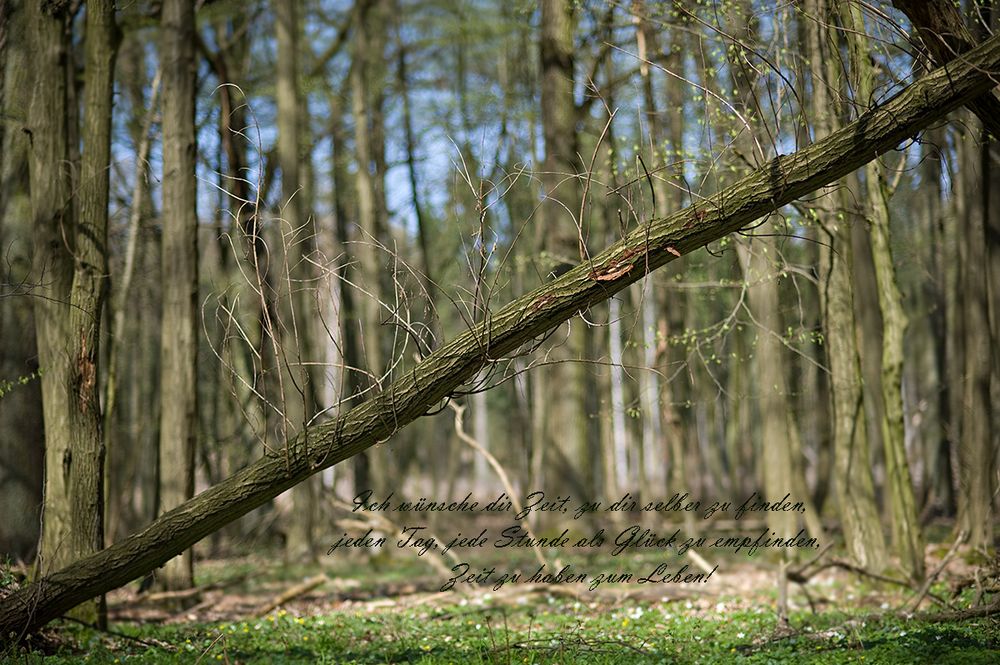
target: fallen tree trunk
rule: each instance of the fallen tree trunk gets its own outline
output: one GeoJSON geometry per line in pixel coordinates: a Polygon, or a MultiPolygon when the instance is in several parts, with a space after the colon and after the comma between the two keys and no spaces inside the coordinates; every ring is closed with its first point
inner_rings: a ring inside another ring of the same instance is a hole
{"type": "Polygon", "coordinates": [[[599,255],[489,315],[485,321],[442,346],[382,391],[336,420],[309,428],[279,451],[273,452],[155,520],[145,529],[104,550],[46,576],[0,601],[0,639],[13,640],[34,630],[82,602],[146,574],[216,530],[252,510],[315,473],[363,451],[424,414],[477,374],[484,365],[508,354],[594,304],[603,301],[665,263],[732,233],[777,209],[840,178],[895,147],[952,110],[985,93],[996,84],[992,77],[1000,73],[1000,37],[995,37],[915,82],[881,106],[864,113],[858,120],[803,150],[778,157],[730,187],[663,219],[656,219],[635,229],[599,255]]]}

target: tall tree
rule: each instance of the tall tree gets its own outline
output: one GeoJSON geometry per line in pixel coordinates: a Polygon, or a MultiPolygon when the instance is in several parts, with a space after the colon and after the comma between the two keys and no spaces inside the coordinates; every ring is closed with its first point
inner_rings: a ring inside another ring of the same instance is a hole
{"type": "MultiPolygon", "coordinates": [[[[305,113],[299,90],[299,0],[280,0],[273,3],[277,36],[277,72],[278,158],[281,170],[282,227],[285,268],[283,277],[286,306],[282,332],[282,364],[287,372],[288,389],[284,393],[284,440],[292,432],[305,429],[319,407],[319,393],[322,383],[315,364],[317,360],[312,299],[317,284],[312,265],[315,243],[315,229],[301,178],[300,161],[300,133],[305,113]]],[[[314,559],[313,541],[315,525],[316,483],[312,479],[296,486],[292,493],[293,514],[289,516],[289,530],[286,548],[290,556],[314,559]]]]}
{"type": "MultiPolygon", "coordinates": [[[[541,27],[539,49],[541,61],[541,118],[545,152],[541,180],[545,199],[536,231],[536,246],[542,255],[541,267],[542,275],[561,274],[584,254],[582,222],[578,217],[580,210],[580,189],[578,175],[574,59],[574,5],[567,0],[544,0],[541,4],[541,27]]],[[[585,345],[584,324],[576,320],[568,325],[568,330],[555,334],[555,345],[547,354],[551,363],[532,376],[532,410],[533,482],[553,487],[555,492],[589,495],[594,489],[593,478],[585,479],[568,463],[571,459],[590,456],[586,449],[586,419],[582,413],[584,372],[579,362],[585,345]]],[[[592,476],[592,468],[583,472],[592,476]]]]}
{"type": "MultiPolygon", "coordinates": [[[[383,175],[378,166],[384,160],[384,145],[378,142],[384,137],[375,127],[375,118],[381,114],[383,75],[382,60],[385,44],[382,6],[386,0],[367,0],[354,5],[354,32],[350,76],[351,110],[354,122],[355,155],[357,164],[355,184],[358,207],[358,225],[360,232],[357,239],[358,272],[366,289],[358,306],[363,316],[359,319],[362,335],[358,336],[364,361],[362,367],[367,373],[367,381],[361,382],[367,391],[381,392],[382,375],[386,364],[384,334],[381,324],[383,301],[389,295],[385,292],[386,280],[381,264],[382,252],[378,245],[384,245],[387,233],[381,211],[385,204],[378,199],[382,189],[378,182],[383,175]]],[[[359,457],[355,464],[355,484],[358,491],[371,487],[379,490],[389,479],[385,477],[383,449],[359,457]]]]}
{"type": "MultiPolygon", "coordinates": [[[[159,513],[166,513],[190,498],[194,490],[194,467],[197,433],[197,395],[198,223],[196,210],[195,61],[194,3],[187,0],[164,0],[160,27],[162,31],[161,53],[163,95],[162,148],[163,156],[162,213],[163,222],[162,247],[163,293],[160,387],[161,401],[159,467],[160,484],[159,513]]],[[[166,564],[160,576],[161,584],[168,589],[189,588],[193,583],[193,554],[188,550],[166,564]]]]}
{"type": "MultiPolygon", "coordinates": [[[[779,280],[787,274],[777,238],[783,234],[784,224],[778,216],[772,216],[762,226],[762,231],[748,241],[737,243],[737,253],[747,290],[748,305],[752,320],[756,325],[752,365],[761,430],[763,485],[765,496],[778,498],[790,492],[808,506],[804,519],[811,533],[817,536],[823,534],[819,518],[806,491],[800,435],[791,402],[786,357],[787,346],[782,338],[785,329],[781,309],[779,280]]],[[[735,143],[747,160],[757,163],[763,160],[762,147],[767,144],[761,97],[765,97],[744,45],[755,41],[750,2],[741,0],[730,16],[732,24],[726,28],[737,40],[727,51],[736,105],[748,126],[734,127],[735,143]]],[[[768,527],[778,533],[793,533],[797,520],[788,513],[768,515],[768,527]]]]}
{"type": "Polygon", "coordinates": [[[5,257],[0,274],[0,350],[0,465],[0,504],[6,506],[7,517],[0,521],[0,550],[28,560],[36,548],[39,535],[39,507],[41,503],[44,450],[44,430],[31,299],[15,297],[30,280],[31,226],[28,174],[25,168],[29,146],[27,133],[18,130],[18,125],[25,121],[27,102],[31,94],[30,58],[26,43],[24,3],[0,0],[0,249],[5,257]]]}
{"type": "MultiPolygon", "coordinates": [[[[843,212],[849,204],[844,188],[839,197],[830,198],[837,201],[838,214],[821,216],[819,221],[828,237],[827,246],[820,252],[821,294],[826,349],[831,383],[834,453],[834,480],[846,542],[851,554],[860,565],[878,572],[884,568],[887,556],[876,505],[869,447],[864,425],[863,396],[857,345],[851,276],[851,227],[843,212]]],[[[803,19],[811,23],[807,28],[807,52],[813,68],[810,110],[816,138],[821,139],[835,131],[839,115],[833,111],[831,89],[839,94],[840,73],[835,60],[830,55],[835,47],[826,41],[831,37],[825,23],[832,15],[826,0],[808,0],[803,19]]]]}
{"type": "Polygon", "coordinates": [[[966,154],[962,172],[964,177],[979,179],[969,187],[975,197],[966,204],[962,221],[963,226],[960,240],[963,259],[960,269],[964,305],[961,311],[965,362],[961,385],[962,405],[959,476],[960,480],[959,512],[962,528],[969,532],[969,545],[978,549],[993,546],[992,515],[995,452],[992,443],[990,393],[993,347],[990,340],[989,309],[989,276],[987,227],[991,197],[989,177],[989,140],[982,140],[977,132],[965,137],[961,148],[966,154]]]}
{"type": "Polygon", "coordinates": [[[71,196],[72,186],[68,156],[68,112],[66,98],[66,52],[67,6],[60,4],[27,3],[25,18],[30,51],[34,53],[35,86],[30,100],[25,129],[30,137],[28,154],[34,238],[33,260],[35,279],[39,286],[34,312],[41,379],[45,430],[45,500],[43,504],[42,529],[37,565],[40,574],[64,566],[74,559],[70,538],[70,494],[69,476],[73,469],[71,434],[69,429],[70,389],[70,368],[64,344],[69,337],[69,322],[64,310],[72,283],[72,260],[67,240],[72,239],[75,228],[71,196]]]}
{"type": "MultiPolygon", "coordinates": [[[[29,5],[27,16],[31,45],[39,60],[39,83],[32,97],[29,118],[31,190],[36,233],[34,263],[43,283],[43,301],[36,308],[36,331],[43,377],[43,402],[46,430],[46,486],[42,544],[38,561],[41,568],[77,559],[103,548],[103,481],[104,447],[98,385],[99,339],[107,276],[107,218],[113,78],[117,40],[113,2],[98,0],[88,5],[86,16],[84,149],[80,173],[78,207],[73,198],[67,163],[73,158],[71,125],[76,121],[67,88],[67,63],[71,17],[65,4],[29,5]]],[[[77,609],[83,619],[104,623],[103,598],[77,609]]]]}
{"type": "MultiPolygon", "coordinates": [[[[904,438],[904,417],[902,388],[904,337],[908,323],[899,289],[890,241],[890,214],[883,167],[877,159],[864,167],[865,195],[862,199],[862,213],[868,225],[877,286],[877,297],[882,317],[881,377],[882,407],[879,420],[885,454],[894,550],[898,551],[903,569],[913,579],[922,580],[924,575],[924,550],[904,438]]],[[[875,73],[869,58],[871,46],[866,35],[863,14],[856,4],[841,6],[841,21],[845,25],[855,102],[865,109],[874,97],[875,73]]]]}
{"type": "MultiPolygon", "coordinates": [[[[40,54],[40,76],[54,86],[50,91],[36,88],[31,100],[29,134],[32,200],[36,231],[34,260],[46,301],[38,306],[36,322],[43,376],[50,375],[44,382],[47,460],[46,511],[38,566],[73,560],[103,547],[103,447],[97,383],[98,344],[107,270],[106,243],[111,97],[116,39],[112,4],[97,2],[86,13],[86,143],[79,185],[79,220],[74,220],[74,206],[67,169],[71,124],[76,121],[66,91],[69,15],[64,6],[29,7],[27,16],[31,46],[40,54]]],[[[80,609],[82,616],[101,619],[99,603],[80,609]]]]}
{"type": "MultiPolygon", "coordinates": [[[[661,385],[659,373],[655,370],[658,351],[657,347],[658,291],[655,280],[651,276],[641,283],[643,365],[645,369],[640,376],[640,401],[642,412],[643,477],[645,494],[654,495],[666,482],[666,446],[661,415],[661,385]]],[[[643,103],[648,130],[648,142],[651,147],[654,169],[669,161],[664,149],[665,135],[662,114],[655,92],[649,56],[660,52],[658,35],[649,19],[646,3],[642,0],[634,0],[631,9],[636,30],[637,55],[639,59],[643,103]]],[[[655,199],[652,203],[653,213],[660,218],[669,214],[672,202],[665,174],[659,174],[651,181],[655,199]]],[[[681,100],[672,100],[676,104],[681,100]]]]}

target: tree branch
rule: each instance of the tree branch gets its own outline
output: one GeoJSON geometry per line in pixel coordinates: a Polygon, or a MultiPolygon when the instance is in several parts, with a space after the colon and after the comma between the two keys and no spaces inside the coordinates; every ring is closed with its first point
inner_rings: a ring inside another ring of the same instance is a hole
{"type": "MultiPolygon", "coordinates": [[[[937,66],[947,63],[960,54],[968,51],[974,47],[977,41],[967,27],[955,3],[944,0],[893,0],[893,5],[907,16],[913,26],[917,31],[928,52],[929,59],[937,66]]],[[[982,121],[983,125],[995,139],[1000,139],[1000,99],[995,92],[990,91],[971,101],[967,106],[982,121]]]]}

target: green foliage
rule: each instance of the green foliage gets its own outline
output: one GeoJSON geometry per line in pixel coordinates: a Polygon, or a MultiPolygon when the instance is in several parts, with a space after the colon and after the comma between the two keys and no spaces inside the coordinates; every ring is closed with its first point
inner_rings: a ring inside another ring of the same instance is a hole
{"type": "Polygon", "coordinates": [[[39,369],[27,375],[23,375],[16,378],[12,381],[7,379],[0,379],[0,399],[14,390],[18,386],[24,386],[36,379],[40,378],[43,372],[39,369]]]}
{"type": "Polygon", "coordinates": [[[17,581],[17,577],[13,568],[13,563],[9,556],[5,555],[1,561],[0,559],[0,593],[12,586],[17,581]]]}
{"type": "Polygon", "coordinates": [[[740,599],[729,598],[707,607],[705,602],[630,603],[607,608],[581,600],[539,596],[508,606],[497,605],[488,597],[441,607],[420,606],[382,610],[343,611],[303,618],[281,609],[261,619],[222,623],[130,626],[117,629],[138,640],[108,639],[87,629],[72,627],[66,631],[74,644],[46,658],[37,653],[24,653],[24,662],[67,663],[118,663],[131,661],[149,663],[215,662],[264,663],[571,663],[911,663],[915,662],[988,663],[1000,658],[997,620],[956,623],[936,623],[833,612],[817,615],[804,612],[791,615],[794,636],[782,637],[770,607],[739,608],[740,599]]]}

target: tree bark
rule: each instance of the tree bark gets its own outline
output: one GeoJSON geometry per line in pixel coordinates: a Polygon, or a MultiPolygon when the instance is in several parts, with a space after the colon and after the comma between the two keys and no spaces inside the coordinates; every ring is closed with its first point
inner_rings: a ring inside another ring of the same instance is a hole
{"type": "Polygon", "coordinates": [[[75,231],[68,147],[69,136],[65,64],[67,45],[64,41],[67,17],[61,5],[50,5],[44,10],[41,3],[28,2],[25,19],[35,79],[26,119],[25,132],[29,138],[28,161],[34,235],[33,266],[38,298],[33,301],[41,382],[45,439],[45,470],[42,533],[36,565],[37,573],[43,575],[68,564],[75,558],[69,546],[70,510],[68,475],[71,469],[71,435],[68,422],[70,406],[70,368],[65,345],[69,337],[69,322],[64,310],[72,284],[72,261],[69,244],[75,231]]]}
{"type": "MultiPolygon", "coordinates": [[[[833,475],[845,541],[850,554],[859,565],[877,572],[885,567],[887,555],[876,504],[863,400],[863,388],[856,335],[852,274],[853,270],[851,226],[844,214],[851,202],[842,188],[839,196],[829,196],[837,215],[815,216],[827,241],[820,254],[820,297],[831,388],[834,461],[833,475]]],[[[814,0],[808,6],[814,23],[808,27],[807,43],[810,57],[816,66],[812,72],[813,89],[810,97],[815,136],[819,138],[826,136],[838,125],[838,112],[828,89],[838,81],[838,65],[830,53],[836,48],[824,43],[829,32],[819,24],[832,16],[825,0],[814,0]]]]}
{"type": "Polygon", "coordinates": [[[974,145],[967,136],[965,149],[980,160],[979,169],[963,169],[963,174],[981,179],[977,186],[970,187],[977,196],[966,206],[960,242],[964,245],[965,261],[961,267],[961,286],[964,296],[964,306],[960,314],[963,318],[964,370],[962,382],[962,420],[959,452],[961,464],[959,468],[960,490],[959,515],[962,527],[969,533],[968,544],[974,548],[990,548],[993,544],[992,516],[994,459],[995,453],[992,447],[990,392],[993,350],[990,343],[987,239],[986,228],[990,196],[987,165],[989,141],[974,145]]]}
{"type": "MultiPolygon", "coordinates": [[[[195,450],[197,431],[197,394],[198,230],[196,210],[195,69],[194,6],[190,0],[165,0],[162,9],[163,161],[162,213],[163,217],[162,263],[163,277],[163,306],[161,336],[160,501],[158,511],[162,514],[179,506],[193,495],[195,450]]],[[[163,587],[169,590],[189,588],[193,585],[193,557],[190,551],[178,550],[182,555],[165,566],[159,577],[163,587]]]]}
{"type": "MultiPolygon", "coordinates": [[[[281,328],[282,357],[279,362],[287,384],[283,396],[283,439],[289,439],[289,433],[303,429],[318,409],[321,378],[312,363],[317,360],[314,327],[315,316],[311,297],[317,285],[312,262],[315,245],[315,228],[307,210],[307,195],[300,174],[300,116],[304,108],[300,102],[298,76],[299,0],[279,0],[273,3],[277,35],[277,69],[278,155],[281,171],[282,220],[283,250],[285,261],[283,277],[286,304],[284,324],[281,328]]],[[[286,553],[289,558],[315,560],[313,542],[316,518],[316,495],[318,490],[313,479],[299,484],[292,490],[291,501],[293,508],[286,540],[286,553]]]]}
{"type": "Polygon", "coordinates": [[[15,118],[23,120],[31,90],[30,82],[36,73],[27,66],[32,56],[26,45],[24,4],[0,0],[0,118],[0,208],[0,245],[5,255],[0,300],[0,380],[32,377],[29,383],[7,392],[0,388],[0,465],[0,505],[5,505],[5,518],[0,521],[0,551],[29,560],[36,550],[40,531],[39,514],[42,498],[43,462],[45,450],[40,382],[37,378],[37,352],[32,298],[6,297],[20,292],[19,282],[31,278],[26,269],[30,264],[32,234],[28,174],[25,168],[28,158],[28,134],[17,129],[15,118]]]}
{"type": "MultiPolygon", "coordinates": [[[[885,457],[894,549],[899,553],[902,568],[911,579],[922,581],[925,573],[923,540],[916,507],[910,470],[906,454],[902,386],[904,337],[908,323],[903,307],[890,245],[889,208],[882,167],[877,159],[865,166],[865,195],[862,199],[863,212],[869,227],[878,299],[882,320],[881,373],[882,410],[879,420],[885,457]]],[[[853,28],[846,31],[849,48],[856,103],[867,106],[873,95],[875,74],[869,60],[870,44],[865,36],[863,16],[859,7],[851,5],[842,7],[841,12],[844,24],[853,28]]]]}
{"type": "MultiPolygon", "coordinates": [[[[35,265],[44,281],[52,285],[42,289],[45,302],[36,305],[36,322],[43,379],[43,406],[46,424],[46,476],[45,509],[39,567],[76,560],[103,548],[103,474],[104,452],[98,382],[100,325],[107,281],[107,213],[113,78],[117,38],[112,2],[97,0],[87,6],[86,23],[85,149],[78,184],[79,220],[74,224],[74,204],[66,162],[74,153],[75,108],[70,104],[66,70],[71,44],[67,41],[70,18],[65,5],[30,5],[28,19],[31,42],[40,74],[31,103],[29,135],[32,201],[36,225],[35,265]]],[[[104,624],[103,597],[76,610],[78,619],[104,624]]]]}
{"type": "MultiPolygon", "coordinates": [[[[757,389],[756,402],[760,420],[764,495],[770,497],[781,497],[788,491],[804,502],[807,508],[803,521],[812,535],[822,537],[823,533],[819,517],[806,490],[800,433],[794,416],[787,379],[785,345],[782,340],[783,330],[778,274],[773,274],[776,269],[785,277],[779,246],[775,239],[782,231],[777,218],[773,217],[763,225],[764,231],[749,241],[737,241],[737,253],[747,289],[748,310],[757,328],[753,356],[753,368],[757,389]]],[[[750,123],[735,141],[753,159],[763,158],[756,147],[757,137],[765,135],[763,122],[760,118],[757,83],[752,77],[754,72],[744,64],[742,54],[736,49],[728,59],[734,91],[738,93],[737,103],[750,123]]],[[[752,12],[749,3],[744,0],[730,16],[729,31],[752,43],[755,39],[751,26],[752,12]]],[[[768,527],[779,533],[792,533],[799,520],[791,514],[772,513],[767,516],[768,527]]]]}
{"type": "MultiPolygon", "coordinates": [[[[371,87],[382,82],[372,79],[377,73],[376,61],[382,57],[382,43],[379,26],[375,25],[380,15],[373,6],[380,0],[369,0],[355,5],[353,57],[349,74],[357,169],[355,180],[358,209],[357,221],[360,232],[355,241],[358,260],[357,273],[366,292],[358,305],[361,333],[356,336],[360,346],[362,363],[357,368],[367,376],[360,383],[366,392],[376,393],[382,391],[382,376],[386,362],[381,319],[384,280],[380,266],[381,251],[379,247],[386,235],[379,213],[376,160],[372,122],[369,117],[373,95],[371,87]]],[[[354,470],[355,490],[360,491],[370,488],[381,494],[387,480],[384,475],[385,450],[366,453],[356,460],[354,470]]]]}
{"type": "Polygon", "coordinates": [[[920,79],[877,108],[867,111],[857,121],[793,154],[779,156],[730,187],[669,216],[644,223],[603,252],[505,306],[475,328],[453,338],[384,389],[337,420],[310,427],[288,442],[286,449],[273,452],[164,515],[141,532],[23,588],[0,601],[0,635],[4,640],[36,629],[82,601],[135,579],[229,522],[255,508],[309,476],[361,452],[432,409],[490,362],[508,355],[573,316],[641,279],[645,274],[749,224],[788,203],[833,182],[903,142],[959,106],[989,89],[1000,72],[1000,37],[995,37],[947,66],[920,79]]]}
{"type": "MultiPolygon", "coordinates": [[[[641,281],[640,295],[642,306],[643,366],[640,378],[640,400],[642,413],[643,495],[655,495],[660,488],[666,486],[666,444],[660,414],[661,381],[655,369],[657,353],[657,321],[659,317],[656,285],[652,277],[641,281]]],[[[631,9],[636,30],[637,54],[639,58],[644,110],[647,120],[649,140],[655,165],[667,161],[662,150],[664,134],[650,69],[646,61],[650,53],[659,53],[660,49],[655,31],[648,18],[645,0],[634,0],[631,9]]],[[[666,178],[662,175],[651,180],[654,194],[653,210],[656,217],[666,217],[671,206],[671,198],[666,178]]]]}
{"type": "MultiPolygon", "coordinates": [[[[893,5],[907,16],[920,36],[934,64],[940,65],[973,48],[977,41],[965,24],[957,3],[947,0],[893,0],[893,5]]],[[[992,91],[968,103],[969,109],[982,121],[985,128],[996,138],[1000,138],[1000,97],[992,91]]]]}
{"type": "MultiPolygon", "coordinates": [[[[541,270],[543,274],[564,272],[583,254],[581,220],[575,219],[580,209],[580,189],[578,184],[576,110],[574,94],[573,9],[570,0],[544,0],[541,4],[540,68],[541,78],[541,115],[545,154],[541,176],[544,201],[536,229],[536,245],[542,256],[541,270]]],[[[553,492],[566,494],[575,488],[588,494],[595,490],[592,469],[585,467],[584,477],[564,460],[587,456],[587,420],[583,412],[585,375],[582,365],[573,361],[581,358],[585,344],[586,326],[581,323],[553,335],[554,343],[546,347],[548,364],[532,374],[532,440],[534,484],[551,487],[553,492]]]]}
{"type": "MultiPolygon", "coordinates": [[[[107,237],[113,81],[118,39],[113,0],[94,0],[87,3],[86,20],[84,123],[82,134],[85,144],[81,162],[81,177],[79,187],[79,214],[74,251],[74,274],[69,310],[72,371],[70,377],[74,400],[70,415],[73,472],[69,479],[71,491],[71,529],[72,551],[78,556],[100,550],[104,545],[104,464],[105,456],[98,376],[100,329],[107,291],[108,273],[107,237]]],[[[102,597],[96,608],[98,622],[103,625],[106,620],[102,597]]]]}

